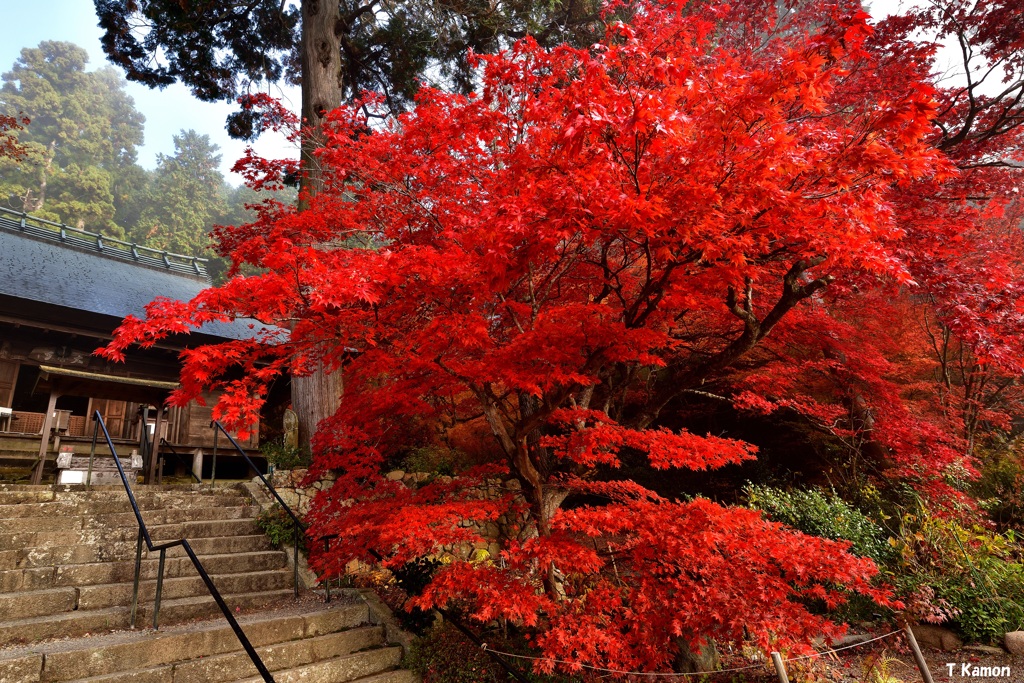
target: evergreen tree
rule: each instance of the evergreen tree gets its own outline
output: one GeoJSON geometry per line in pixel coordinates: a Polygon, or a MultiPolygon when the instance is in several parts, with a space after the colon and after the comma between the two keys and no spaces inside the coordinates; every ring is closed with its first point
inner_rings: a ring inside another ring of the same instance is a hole
{"type": "Polygon", "coordinates": [[[226,202],[222,192],[224,180],[219,168],[221,158],[218,146],[211,143],[208,135],[200,135],[192,129],[174,136],[175,152],[173,156],[159,155],[149,192],[149,205],[143,211],[135,233],[136,240],[153,247],[190,255],[205,255],[210,241],[209,234],[214,224],[223,213],[226,202]]]}
{"type": "MultiPolygon", "coordinates": [[[[278,0],[256,0],[243,5],[222,0],[188,4],[175,0],[94,0],[101,28],[105,31],[103,47],[112,62],[124,68],[129,78],[157,88],[179,81],[188,86],[197,98],[208,101],[227,100],[251,91],[251,85],[297,80],[304,57],[301,53],[304,39],[319,63],[331,64],[342,97],[350,98],[365,90],[381,91],[396,110],[409,101],[427,72],[461,91],[470,90],[474,73],[467,60],[467,51],[492,52],[528,34],[547,46],[565,41],[591,45],[603,32],[600,13],[604,4],[595,0],[512,0],[500,3],[483,0],[438,0],[379,3],[375,0],[344,0],[283,3],[278,0]]],[[[232,131],[243,136],[253,129],[239,116],[232,131]]],[[[340,100],[320,103],[328,110],[340,104],[340,100]]],[[[303,89],[310,84],[302,77],[303,89]]]]}
{"type": "Polygon", "coordinates": [[[124,198],[114,196],[119,180],[126,176],[137,176],[136,147],[142,143],[144,119],[124,90],[125,82],[110,66],[90,73],[85,70],[88,59],[86,51],[69,42],[45,41],[36,48],[25,48],[11,70],[3,75],[0,90],[0,114],[13,115],[22,113],[32,120],[17,136],[26,153],[21,161],[0,161],[0,201],[13,208],[115,236],[123,236],[117,209],[124,198]]]}

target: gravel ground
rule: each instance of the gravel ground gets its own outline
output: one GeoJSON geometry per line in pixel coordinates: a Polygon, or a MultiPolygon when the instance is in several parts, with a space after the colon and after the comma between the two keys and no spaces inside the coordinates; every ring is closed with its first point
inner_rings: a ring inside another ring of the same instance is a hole
{"type": "MultiPolygon", "coordinates": [[[[900,636],[893,636],[882,641],[816,658],[812,661],[786,662],[790,683],[874,683],[882,679],[886,683],[919,683],[924,680],[905,641],[900,636]],[[892,678],[876,678],[876,672],[885,673],[892,678]]],[[[1005,682],[1024,683],[1024,657],[1014,656],[1002,651],[998,654],[968,647],[960,650],[949,652],[925,648],[924,653],[934,683],[1005,682]],[[969,669],[987,667],[991,670],[999,670],[1009,666],[1010,675],[984,676],[962,675],[962,664],[967,664],[969,669]],[[954,664],[954,674],[949,676],[949,663],[954,664]]],[[[765,666],[728,673],[718,673],[704,678],[696,677],[664,678],[665,681],[713,683],[780,683],[769,661],[765,666]]],[[[751,665],[749,660],[723,656],[722,668],[739,668],[751,665]]],[[[635,682],[656,680],[649,677],[637,677],[635,682]]]]}
{"type": "MultiPolygon", "coordinates": [[[[1007,681],[1015,683],[1024,683],[1024,657],[1014,656],[1004,652],[997,654],[978,651],[968,648],[950,652],[926,649],[924,654],[935,683],[957,683],[971,681],[1007,681]],[[997,670],[1009,667],[1010,676],[1000,675],[994,676],[990,675],[974,676],[969,673],[975,667],[997,670]],[[962,668],[964,664],[968,665],[968,675],[963,675],[962,668]],[[953,674],[949,675],[949,664],[953,664],[953,674]]],[[[890,671],[906,683],[923,680],[911,654],[907,652],[901,653],[893,652],[900,663],[890,667],[890,671]]],[[[866,657],[858,656],[855,661],[865,664],[866,657]]],[[[844,679],[851,682],[862,680],[855,677],[844,679]]]]}

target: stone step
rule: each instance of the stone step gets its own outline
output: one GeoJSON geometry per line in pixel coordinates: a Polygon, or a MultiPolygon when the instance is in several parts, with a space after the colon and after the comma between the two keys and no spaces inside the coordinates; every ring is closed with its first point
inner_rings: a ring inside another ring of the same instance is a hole
{"type": "MultiPolygon", "coordinates": [[[[10,501],[0,495],[0,507],[3,511],[2,518],[19,517],[43,517],[58,513],[65,516],[72,516],[83,513],[98,514],[113,514],[132,511],[132,506],[126,496],[114,497],[94,497],[90,495],[79,495],[73,498],[63,498],[52,500],[23,501],[17,500],[10,501]]],[[[183,496],[144,496],[136,500],[137,505],[141,511],[167,509],[228,507],[250,505],[249,498],[237,495],[202,495],[189,493],[183,496]]]]}
{"type": "MultiPolygon", "coordinates": [[[[222,595],[228,596],[239,593],[251,593],[263,591],[275,591],[292,587],[292,575],[290,571],[266,571],[216,575],[211,575],[212,581],[222,595]]],[[[133,583],[119,583],[110,585],[83,586],[79,590],[78,609],[98,609],[110,606],[130,604],[133,587],[133,583]]],[[[206,595],[207,590],[202,579],[193,572],[193,576],[188,577],[164,579],[162,600],[206,595]]],[[[139,592],[141,602],[151,601],[155,598],[156,580],[140,582],[139,592]]]]}
{"type": "Polygon", "coordinates": [[[204,538],[226,536],[253,535],[260,532],[253,519],[231,519],[227,520],[193,521],[174,524],[147,525],[154,542],[161,542],[186,538],[191,542],[193,538],[204,538]]]}
{"type": "MultiPolygon", "coordinates": [[[[29,535],[0,535],[0,547],[16,546],[21,549],[0,551],[0,572],[23,568],[53,566],[59,564],[83,564],[112,561],[134,561],[137,537],[136,532],[126,533],[118,532],[117,537],[123,539],[114,541],[105,535],[103,544],[83,544],[83,534],[71,533],[62,536],[57,532],[50,532],[39,538],[29,535]],[[30,545],[38,541],[42,546],[30,545]]],[[[198,555],[247,553],[271,550],[270,540],[263,533],[252,535],[216,537],[189,539],[190,544],[198,555]]],[[[186,556],[182,547],[174,547],[167,550],[167,559],[186,556]]],[[[151,552],[144,548],[143,559],[158,558],[159,551],[151,552]]]]}
{"type": "MultiPolygon", "coordinates": [[[[265,666],[272,672],[312,664],[334,656],[351,654],[372,647],[380,647],[383,640],[382,628],[378,627],[364,627],[338,633],[312,638],[289,641],[256,649],[265,666]]],[[[256,673],[257,669],[246,653],[240,652],[215,656],[146,669],[121,672],[78,680],[90,683],[137,683],[142,680],[157,683],[217,683],[256,673]]]]}
{"type": "MultiPolygon", "coordinates": [[[[123,486],[119,484],[96,485],[89,489],[81,484],[64,484],[60,485],[48,484],[0,483],[0,492],[11,491],[27,491],[50,490],[58,492],[79,492],[83,491],[100,492],[123,492],[123,486]]],[[[152,485],[138,484],[133,490],[140,492],[222,491],[231,491],[233,484],[223,482],[218,486],[211,487],[208,483],[198,484],[193,481],[181,483],[168,483],[152,485]]]]}
{"type": "Polygon", "coordinates": [[[378,674],[359,679],[356,683],[419,683],[421,678],[410,670],[402,670],[396,670],[378,674]]]}
{"type": "MultiPolygon", "coordinates": [[[[23,591],[0,594],[0,622],[17,619],[56,614],[77,610],[93,610],[130,604],[133,588],[131,581],[121,583],[84,586],[72,585],[32,591],[23,591]]],[[[224,574],[215,574],[210,577],[221,593],[227,595],[265,591],[274,591],[292,587],[292,573],[284,570],[284,559],[280,553],[266,553],[275,556],[277,566],[266,570],[254,570],[224,574]]],[[[207,592],[204,582],[189,562],[192,576],[165,578],[162,595],[163,599],[170,599],[202,595],[207,592]]],[[[155,598],[156,581],[152,579],[140,582],[139,596],[143,602],[155,598]]]]}
{"type": "MultiPolygon", "coordinates": [[[[94,609],[82,609],[0,622],[0,647],[37,642],[58,637],[71,637],[86,634],[128,628],[130,621],[130,608],[125,605],[94,609]]],[[[163,599],[161,603],[159,621],[161,625],[178,624],[187,621],[215,617],[222,614],[212,597],[207,592],[204,596],[163,599]]],[[[222,593],[222,597],[232,611],[247,611],[293,598],[293,590],[289,587],[285,588],[233,594],[222,593]]],[[[140,599],[136,622],[138,626],[151,625],[153,605],[151,597],[148,602],[140,599]]],[[[279,581],[283,585],[290,585],[290,574],[279,581]]]]}
{"type": "MultiPolygon", "coordinates": [[[[69,520],[85,518],[96,519],[98,525],[121,526],[125,520],[131,525],[135,524],[134,514],[128,500],[118,501],[34,503],[6,505],[0,505],[0,520],[22,519],[27,520],[42,520],[54,518],[69,520]]],[[[235,498],[218,502],[202,498],[188,501],[165,501],[158,504],[140,505],[140,510],[147,525],[204,519],[203,515],[213,515],[206,519],[222,519],[225,514],[236,516],[250,516],[258,512],[258,508],[246,504],[244,500],[235,498]]]]}
{"type": "MultiPolygon", "coordinates": [[[[384,644],[383,629],[373,626],[366,626],[316,637],[290,641],[259,648],[258,653],[266,667],[272,672],[306,665],[337,656],[380,647],[384,644]]],[[[176,683],[208,683],[238,680],[257,673],[255,666],[244,651],[197,660],[175,665],[173,679],[176,683]]]]}
{"type": "MultiPolygon", "coordinates": [[[[123,501],[127,504],[127,495],[122,486],[95,486],[90,489],[82,485],[57,486],[51,485],[14,485],[0,483],[0,504],[36,503],[85,500],[96,501],[123,501]]],[[[174,486],[147,486],[137,485],[133,490],[133,494],[140,505],[148,503],[175,500],[187,500],[200,498],[215,499],[239,499],[245,496],[241,491],[228,487],[216,487],[212,488],[208,485],[174,486]]]]}
{"type": "Polygon", "coordinates": [[[58,615],[47,615],[0,622],[0,647],[22,644],[37,643],[41,641],[58,637],[75,636],[90,633],[104,633],[112,630],[128,628],[130,621],[130,611],[128,607],[114,607],[102,610],[64,612],[58,615]]]}
{"type": "Polygon", "coordinates": [[[55,531],[28,531],[0,534],[0,548],[11,548],[24,550],[68,546],[93,545],[97,547],[112,547],[116,544],[121,543],[131,542],[133,551],[138,535],[138,528],[120,528],[122,529],[55,531]]]}
{"type": "MultiPolygon", "coordinates": [[[[74,611],[78,605],[78,589],[71,587],[35,591],[0,594],[0,618],[4,621],[17,620],[74,611]]],[[[116,602],[106,606],[116,606],[116,602]]]]}
{"type": "MultiPolygon", "coordinates": [[[[276,683],[343,683],[356,682],[365,683],[366,678],[395,669],[400,663],[402,652],[400,647],[388,647],[337,657],[298,667],[272,672],[276,683]]],[[[238,683],[262,683],[262,678],[258,676],[239,679],[238,683]]]]}
{"type": "MultiPolygon", "coordinates": [[[[94,499],[87,497],[40,502],[30,502],[0,503],[0,519],[25,518],[35,518],[57,516],[67,518],[87,514],[91,516],[126,513],[131,514],[132,509],[126,496],[119,498],[106,498],[94,499]]],[[[144,516],[148,513],[155,513],[162,510],[201,509],[209,510],[222,507],[246,507],[245,499],[236,495],[229,496],[195,495],[190,494],[182,497],[152,499],[145,497],[137,502],[144,516]]]]}
{"type": "MultiPolygon", "coordinates": [[[[203,566],[209,574],[214,575],[266,571],[284,568],[287,564],[287,556],[285,552],[279,550],[199,555],[203,566]]],[[[195,567],[186,555],[165,559],[164,578],[172,578],[192,576],[196,574],[195,567]]],[[[154,557],[149,559],[143,559],[140,565],[140,575],[144,578],[156,578],[159,571],[159,560],[154,557]]]]}
{"type": "MultiPolygon", "coordinates": [[[[126,582],[134,580],[134,560],[58,566],[55,573],[56,585],[76,585],[80,586],[126,582]]],[[[287,560],[284,551],[269,550],[247,553],[200,555],[200,560],[207,572],[212,575],[270,570],[284,567],[287,560]]],[[[165,579],[196,575],[196,571],[190,559],[181,556],[166,559],[164,573],[165,579]]],[[[142,560],[140,567],[140,576],[143,580],[156,579],[160,563],[156,557],[142,560]]]]}
{"type": "MultiPolygon", "coordinates": [[[[6,683],[57,682],[120,676],[108,680],[152,680],[171,681],[166,677],[177,666],[188,666],[187,672],[205,660],[215,659],[229,671],[234,664],[230,657],[242,651],[233,630],[222,619],[156,630],[131,631],[74,641],[47,644],[0,653],[0,681],[6,683]],[[224,659],[216,659],[220,655],[229,655],[224,659]]],[[[298,613],[294,610],[239,618],[242,629],[256,648],[272,647],[278,644],[337,633],[350,633],[369,618],[365,603],[341,605],[308,613],[298,613]]],[[[373,637],[364,633],[343,638],[352,647],[373,637]]]]}
{"type": "MultiPolygon", "coordinates": [[[[73,586],[85,589],[90,586],[126,583],[134,580],[134,559],[114,561],[58,565],[30,566],[0,572],[0,594],[73,586]]],[[[212,555],[203,555],[199,558],[210,575],[272,570],[284,567],[287,561],[285,552],[272,550],[247,553],[212,555]]],[[[165,579],[197,574],[189,558],[179,556],[167,560],[165,564],[165,579]]],[[[140,576],[143,580],[156,579],[159,566],[158,558],[153,557],[144,560],[140,567],[140,576]]]]}
{"type": "MultiPolygon", "coordinates": [[[[206,619],[222,614],[212,597],[208,594],[201,596],[162,600],[159,615],[159,623],[163,625],[180,623],[191,620],[206,619]]],[[[276,590],[262,590],[250,593],[222,594],[223,599],[232,611],[248,611],[291,599],[294,595],[290,582],[291,578],[289,574],[286,583],[289,587],[276,590]]],[[[140,603],[138,611],[138,624],[152,624],[153,603],[140,603]]]]}
{"type": "MultiPolygon", "coordinates": [[[[216,554],[241,553],[263,551],[273,549],[270,541],[266,535],[262,533],[257,534],[199,538],[188,538],[189,542],[196,554],[202,556],[216,554]]],[[[167,558],[186,556],[182,547],[175,547],[167,550],[167,558]]],[[[149,550],[144,550],[144,557],[150,557],[149,550]]],[[[159,552],[152,552],[151,557],[157,557],[159,552]]]]}
{"type": "MultiPolygon", "coordinates": [[[[137,519],[131,510],[97,514],[90,513],[87,505],[80,505],[73,508],[66,507],[54,510],[51,514],[36,516],[16,516],[4,518],[0,509],[0,534],[24,532],[95,530],[117,528],[137,528],[137,519]]],[[[255,516],[259,509],[249,506],[235,505],[230,507],[171,507],[164,509],[141,510],[143,520],[148,528],[205,521],[249,519],[255,516]]],[[[19,505],[5,507],[20,509],[19,505]]]]}

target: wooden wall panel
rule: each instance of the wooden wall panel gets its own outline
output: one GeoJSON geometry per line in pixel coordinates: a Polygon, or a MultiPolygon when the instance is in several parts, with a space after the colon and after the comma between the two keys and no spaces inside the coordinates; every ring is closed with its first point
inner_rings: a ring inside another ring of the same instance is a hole
{"type": "Polygon", "coordinates": [[[11,407],[13,398],[14,390],[20,365],[20,361],[0,360],[0,407],[11,407]]]}

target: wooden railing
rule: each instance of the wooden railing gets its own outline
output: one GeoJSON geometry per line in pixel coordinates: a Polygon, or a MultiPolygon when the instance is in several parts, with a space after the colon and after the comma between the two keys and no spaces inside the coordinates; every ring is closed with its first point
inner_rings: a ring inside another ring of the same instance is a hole
{"type": "Polygon", "coordinates": [[[207,259],[164,251],[108,237],[101,234],[50,221],[27,214],[0,207],[0,225],[10,230],[100,253],[109,256],[171,271],[207,277],[206,267],[207,259]]]}

